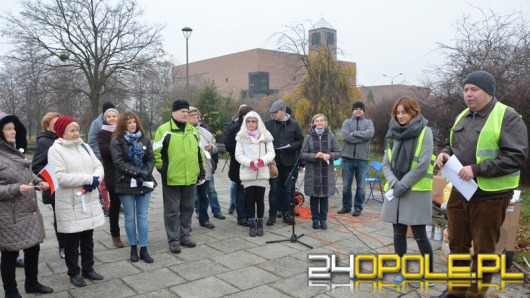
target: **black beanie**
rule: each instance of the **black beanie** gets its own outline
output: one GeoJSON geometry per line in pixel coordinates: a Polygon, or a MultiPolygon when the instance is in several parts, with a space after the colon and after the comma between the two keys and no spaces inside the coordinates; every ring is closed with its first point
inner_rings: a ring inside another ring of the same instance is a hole
{"type": "Polygon", "coordinates": [[[359,101],[358,101],[354,103],[352,107],[352,111],[356,109],[357,108],[361,108],[364,112],[365,110],[365,106],[363,102],[359,101]]]}
{"type": "Polygon", "coordinates": [[[496,86],[496,82],[494,77],[489,73],[485,71],[479,70],[480,71],[475,71],[471,73],[466,77],[463,85],[467,84],[471,84],[475,85],[483,90],[487,93],[493,96],[495,96],[496,86]]]}
{"type": "Polygon", "coordinates": [[[182,109],[189,109],[189,103],[185,100],[177,100],[173,103],[172,110],[173,112],[182,109]]]}
{"type": "Polygon", "coordinates": [[[102,110],[103,115],[106,111],[107,110],[111,108],[115,108],[115,106],[112,102],[108,101],[104,103],[103,102],[102,109],[102,110]]]}

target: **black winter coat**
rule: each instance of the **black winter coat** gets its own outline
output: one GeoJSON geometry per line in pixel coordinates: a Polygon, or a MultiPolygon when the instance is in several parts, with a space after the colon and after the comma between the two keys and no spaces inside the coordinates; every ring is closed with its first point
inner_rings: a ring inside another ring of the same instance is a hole
{"type": "Polygon", "coordinates": [[[233,121],[227,127],[224,136],[225,149],[229,153],[230,157],[230,162],[228,174],[229,179],[234,182],[240,184],[241,182],[239,173],[240,169],[240,163],[236,160],[235,155],[235,151],[237,142],[235,138],[240,129],[242,124],[242,120],[238,119],[233,121]]]}
{"type": "Polygon", "coordinates": [[[107,190],[111,192],[115,192],[115,178],[114,180],[115,174],[115,168],[110,150],[110,146],[113,132],[101,129],[98,133],[96,138],[101,158],[101,161],[105,172],[104,179],[106,186],[107,190]]]}
{"type": "Polygon", "coordinates": [[[273,143],[274,145],[276,155],[275,159],[277,164],[283,166],[294,166],[298,157],[304,139],[298,122],[291,118],[286,121],[278,121],[271,119],[265,122],[265,125],[267,129],[272,135],[274,139],[273,143]],[[276,149],[287,145],[291,145],[288,149],[276,149]]]}
{"type": "MultiPolygon", "coordinates": [[[[45,131],[40,133],[37,137],[36,148],[32,162],[32,169],[33,173],[37,175],[48,163],[48,152],[49,148],[53,145],[57,137],[56,133],[49,131],[45,131]]],[[[44,204],[50,204],[54,202],[55,196],[51,194],[51,190],[42,191],[42,199],[44,204]]]]}
{"type": "Polygon", "coordinates": [[[124,137],[120,137],[114,136],[112,139],[110,149],[112,155],[112,159],[115,167],[114,179],[115,191],[118,194],[132,194],[134,195],[147,193],[152,191],[153,189],[143,186],[134,188],[130,188],[131,178],[138,178],[140,169],[149,173],[149,179],[146,181],[151,181],[156,182],[153,178],[152,173],[155,163],[152,143],[146,136],[142,136],[138,141],[144,150],[143,163],[143,168],[138,168],[128,156],[129,144],[124,137]]]}

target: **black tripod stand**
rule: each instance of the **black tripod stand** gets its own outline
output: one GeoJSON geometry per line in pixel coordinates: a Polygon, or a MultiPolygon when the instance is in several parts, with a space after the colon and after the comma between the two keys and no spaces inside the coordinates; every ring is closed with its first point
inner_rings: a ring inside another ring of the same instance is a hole
{"type": "MultiPolygon", "coordinates": [[[[294,201],[294,192],[290,200],[290,213],[293,219],[292,229],[292,233],[289,239],[274,240],[270,241],[266,241],[266,243],[275,243],[286,242],[288,241],[292,243],[299,243],[313,250],[313,247],[309,245],[298,240],[300,238],[304,236],[304,234],[296,235],[295,230],[296,220],[295,222],[294,201]]],[[[293,184],[295,179],[294,175],[294,171],[298,171],[298,165],[301,157],[301,153],[300,153],[291,171],[288,176],[288,178],[285,184],[286,189],[290,189],[291,185],[293,184]]],[[[308,144],[304,139],[304,145],[300,151],[300,152],[304,152],[303,151],[308,144]]]]}

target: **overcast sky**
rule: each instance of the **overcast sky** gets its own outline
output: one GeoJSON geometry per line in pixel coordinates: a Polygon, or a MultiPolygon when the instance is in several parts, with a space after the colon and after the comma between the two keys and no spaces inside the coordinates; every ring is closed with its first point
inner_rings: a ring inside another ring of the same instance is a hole
{"type": "MultiPolygon", "coordinates": [[[[182,27],[191,27],[193,32],[189,40],[189,62],[197,61],[256,48],[276,49],[277,45],[270,38],[274,33],[285,30],[284,26],[309,21],[316,23],[323,17],[337,32],[338,47],[345,53],[339,59],[357,63],[357,76],[359,85],[377,85],[390,84],[390,79],[382,75],[394,76],[403,73],[394,79],[394,83],[419,84],[422,74],[430,65],[443,63],[437,51],[437,42],[452,44],[456,36],[455,24],[466,15],[474,20],[481,20],[481,12],[473,6],[503,14],[521,10],[530,19],[530,0],[369,0],[226,0],[222,1],[206,0],[179,1],[173,0],[138,0],[139,5],[145,9],[145,22],[165,24],[164,37],[164,49],[173,56],[173,61],[178,64],[185,63],[186,56],[185,39],[181,31],[182,27]]],[[[1,0],[0,11],[10,10],[17,11],[17,0],[1,0]]]]}

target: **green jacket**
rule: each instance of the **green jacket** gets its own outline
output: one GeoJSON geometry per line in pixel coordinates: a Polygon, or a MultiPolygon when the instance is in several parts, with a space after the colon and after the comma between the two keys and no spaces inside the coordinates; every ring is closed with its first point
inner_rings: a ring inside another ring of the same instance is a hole
{"type": "Polygon", "coordinates": [[[155,166],[162,176],[162,184],[170,186],[187,186],[196,184],[199,179],[204,179],[205,174],[203,160],[204,162],[204,156],[198,145],[199,134],[196,128],[186,123],[184,131],[180,131],[172,118],[171,120],[163,124],[157,129],[153,144],[155,161],[155,166]]]}

